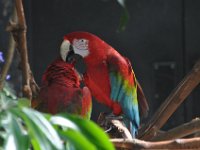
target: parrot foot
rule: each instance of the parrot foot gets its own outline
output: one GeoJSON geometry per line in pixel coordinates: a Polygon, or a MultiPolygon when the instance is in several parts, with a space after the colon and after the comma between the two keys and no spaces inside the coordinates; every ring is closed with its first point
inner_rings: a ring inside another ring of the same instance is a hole
{"type": "Polygon", "coordinates": [[[117,138],[132,139],[132,137],[130,133],[123,122],[123,116],[117,116],[112,113],[108,114],[108,113],[101,112],[103,113],[100,113],[99,117],[97,123],[98,121],[98,123],[111,138],[117,138]]]}

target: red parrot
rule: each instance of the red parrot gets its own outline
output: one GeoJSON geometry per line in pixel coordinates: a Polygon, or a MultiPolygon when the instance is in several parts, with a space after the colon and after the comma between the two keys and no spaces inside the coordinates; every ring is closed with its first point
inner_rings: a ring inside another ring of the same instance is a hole
{"type": "Polygon", "coordinates": [[[115,49],[105,42],[98,37],[90,33],[86,32],[73,32],[64,36],[64,41],[71,44],[72,53],[82,56],[84,61],[86,65],[86,70],[84,74],[83,73],[84,82],[91,92],[94,97],[101,103],[109,107],[112,111],[114,115],[123,115],[124,121],[127,126],[130,130],[134,138],[135,134],[136,134],[140,124],[140,117],[139,113],[144,114],[148,111],[148,105],[142,89],[137,81],[130,62],[128,58],[124,57],[118,53],[115,49]],[[140,107],[137,106],[139,102],[140,107]]]}
{"type": "Polygon", "coordinates": [[[65,42],[63,42],[61,46],[60,54],[63,56],[58,58],[50,64],[44,73],[42,79],[42,84],[41,89],[40,89],[38,98],[35,99],[37,100],[32,101],[32,106],[41,111],[49,113],[54,114],[61,112],[66,112],[79,115],[83,117],[84,118],[90,119],[92,105],[92,101],[90,92],[88,88],[84,86],[82,90],[80,87],[80,77],[78,73],[75,69],[73,60],[71,61],[68,56],[70,56],[70,51],[68,51],[68,48],[69,44],[65,42]]]}

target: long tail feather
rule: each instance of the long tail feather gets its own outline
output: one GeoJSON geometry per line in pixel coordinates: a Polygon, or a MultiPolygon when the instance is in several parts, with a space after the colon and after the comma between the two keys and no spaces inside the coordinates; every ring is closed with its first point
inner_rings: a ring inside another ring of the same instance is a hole
{"type": "Polygon", "coordinates": [[[139,108],[140,112],[140,116],[145,117],[147,117],[149,109],[149,106],[146,98],[142,89],[142,88],[137,80],[136,79],[137,85],[137,97],[139,106],[140,110],[139,108]]]}

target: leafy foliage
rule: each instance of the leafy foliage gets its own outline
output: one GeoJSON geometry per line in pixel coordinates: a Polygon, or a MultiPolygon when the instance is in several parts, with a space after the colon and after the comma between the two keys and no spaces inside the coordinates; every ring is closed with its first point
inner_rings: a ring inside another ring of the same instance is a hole
{"type": "Polygon", "coordinates": [[[23,98],[16,100],[17,98],[13,93],[11,89],[5,87],[0,93],[0,140],[3,140],[0,144],[0,149],[11,150],[26,150],[30,149],[39,150],[63,150],[67,149],[74,150],[82,150],[86,149],[93,150],[114,150],[114,148],[108,137],[101,128],[91,121],[83,119],[73,115],[67,114],[59,114],[53,116],[49,114],[44,114],[32,109],[28,107],[30,105],[28,100],[23,98]]]}

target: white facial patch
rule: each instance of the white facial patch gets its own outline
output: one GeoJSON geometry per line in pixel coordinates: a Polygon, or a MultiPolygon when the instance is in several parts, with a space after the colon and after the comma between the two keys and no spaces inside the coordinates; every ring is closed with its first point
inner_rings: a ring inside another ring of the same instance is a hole
{"type": "Polygon", "coordinates": [[[85,39],[74,39],[73,42],[73,48],[75,53],[81,55],[83,57],[89,56],[87,55],[89,54],[88,43],[89,41],[85,39]]]}
{"type": "Polygon", "coordinates": [[[68,40],[64,40],[61,45],[60,48],[60,52],[61,58],[64,60],[62,61],[66,61],[66,59],[67,55],[70,50],[70,42],[68,40]]]}

